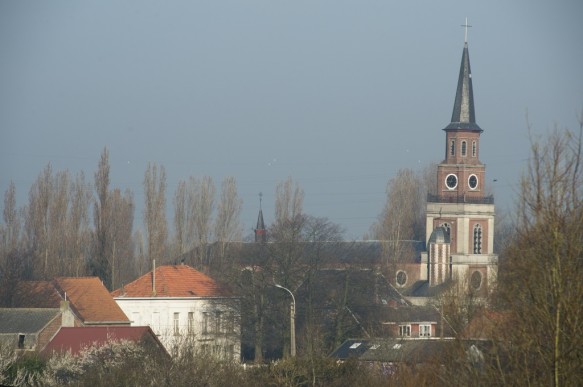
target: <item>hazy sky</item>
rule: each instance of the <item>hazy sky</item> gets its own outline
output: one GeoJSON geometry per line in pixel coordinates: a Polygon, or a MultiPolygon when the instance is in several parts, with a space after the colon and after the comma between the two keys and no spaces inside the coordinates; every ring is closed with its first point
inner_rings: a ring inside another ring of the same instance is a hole
{"type": "Polygon", "coordinates": [[[193,176],[210,175],[218,188],[224,176],[235,176],[244,205],[241,219],[248,235],[256,222],[259,192],[263,192],[265,221],[272,222],[275,184],[291,175],[305,190],[304,212],[325,217],[346,227],[348,238],[361,238],[382,210],[387,182],[401,168],[417,169],[443,159],[445,134],[442,130],[450,121],[463,45],[465,16],[469,17],[469,43],[477,121],[483,130],[480,159],[487,164],[487,176],[499,209],[509,209],[528,154],[527,112],[535,132],[543,133],[555,126],[575,128],[583,106],[583,2],[579,0],[551,1],[388,1],[272,1],[4,1],[0,2],[0,191],[2,195],[12,179],[16,185],[19,207],[26,203],[30,186],[49,161],[55,170],[83,171],[91,183],[103,147],[110,150],[112,188],[132,189],[137,204],[136,227],[142,227],[143,178],[148,162],[164,165],[167,172],[167,200],[170,204],[178,181],[193,176]]]}

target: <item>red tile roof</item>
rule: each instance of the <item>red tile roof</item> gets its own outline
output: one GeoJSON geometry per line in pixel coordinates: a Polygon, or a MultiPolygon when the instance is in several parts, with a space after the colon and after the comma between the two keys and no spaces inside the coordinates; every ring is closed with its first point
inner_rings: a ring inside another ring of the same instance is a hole
{"type": "Polygon", "coordinates": [[[85,323],[90,322],[118,322],[129,323],[129,319],[113,299],[98,277],[82,277],[78,278],[66,277],[61,277],[54,280],[55,287],[63,297],[67,298],[72,306],[78,313],[81,318],[85,323]]]}
{"type": "Polygon", "coordinates": [[[125,340],[140,343],[149,340],[156,343],[159,347],[165,351],[163,346],[151,329],[147,326],[136,327],[124,326],[87,326],[85,327],[62,327],[43,350],[44,354],[60,353],[70,351],[72,355],[76,355],[83,349],[92,345],[101,346],[108,342],[125,340]]]}
{"type": "Polygon", "coordinates": [[[113,299],[98,277],[59,277],[51,281],[23,282],[18,285],[17,296],[17,307],[30,307],[59,308],[61,300],[67,299],[72,310],[84,324],[99,323],[109,323],[130,324],[129,319],[113,299]]]}
{"type": "Polygon", "coordinates": [[[215,280],[187,265],[167,266],[160,266],[155,269],[155,285],[156,291],[154,295],[152,287],[153,279],[152,271],[146,274],[134,281],[111,293],[115,297],[216,297],[229,296],[228,292],[219,285],[215,280]]]}

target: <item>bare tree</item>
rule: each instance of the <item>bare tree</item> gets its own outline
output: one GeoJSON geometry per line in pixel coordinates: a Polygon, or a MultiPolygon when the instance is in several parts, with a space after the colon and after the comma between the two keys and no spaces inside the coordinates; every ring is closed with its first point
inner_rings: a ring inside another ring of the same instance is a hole
{"type": "Polygon", "coordinates": [[[293,181],[291,177],[286,180],[278,184],[276,188],[275,209],[275,220],[269,231],[270,240],[274,242],[272,249],[272,253],[275,258],[275,262],[278,267],[278,279],[284,287],[293,287],[294,283],[294,277],[302,270],[296,263],[301,259],[303,246],[301,244],[304,240],[303,232],[306,221],[306,217],[303,213],[303,203],[304,193],[298,183],[293,181]]]}
{"type": "Polygon", "coordinates": [[[89,227],[89,217],[88,215],[90,202],[92,197],[89,184],[86,183],[84,173],[79,173],[70,188],[69,209],[69,214],[67,218],[68,262],[69,268],[66,275],[80,276],[86,273],[86,264],[88,253],[87,247],[90,243],[91,235],[91,231],[89,227]]]}
{"type": "Polygon", "coordinates": [[[174,206],[174,256],[180,256],[187,252],[189,235],[188,234],[188,203],[187,186],[185,181],[181,180],[179,183],[175,193],[173,202],[174,206]]]}
{"type": "Polygon", "coordinates": [[[418,240],[424,236],[424,207],[425,201],[424,196],[426,192],[424,188],[423,179],[419,177],[410,169],[402,169],[388,182],[386,204],[377,224],[373,227],[376,238],[382,241],[384,260],[384,268],[394,271],[393,265],[411,260],[415,253],[411,247],[411,243],[404,242],[410,240],[418,240]]]}
{"type": "Polygon", "coordinates": [[[241,240],[242,228],[240,221],[240,215],[242,208],[242,201],[239,197],[237,191],[236,181],[234,177],[226,177],[223,181],[221,187],[221,196],[217,208],[217,213],[214,228],[214,232],[215,238],[218,244],[218,268],[222,267],[225,259],[226,251],[228,244],[233,241],[241,240]]]}
{"type": "Polygon", "coordinates": [[[11,181],[9,187],[5,193],[4,200],[3,216],[4,224],[2,228],[2,252],[6,253],[17,249],[20,238],[21,225],[18,212],[16,205],[16,192],[14,182],[11,181]]]}
{"type": "Polygon", "coordinates": [[[159,169],[156,164],[149,164],[144,179],[145,201],[144,217],[148,246],[148,256],[150,260],[155,259],[164,259],[165,255],[167,238],[167,223],[165,213],[166,199],[165,201],[166,175],[163,165],[159,169]]]}
{"type": "Polygon", "coordinates": [[[211,237],[212,217],[214,206],[215,187],[211,177],[206,176],[201,179],[190,178],[189,183],[189,200],[190,226],[189,228],[194,239],[194,247],[196,250],[194,266],[203,270],[203,266],[208,264],[207,247],[211,237]]]}
{"type": "Polygon", "coordinates": [[[525,380],[530,384],[563,385],[582,385],[581,360],[583,356],[583,311],[580,304],[583,294],[583,176],[582,152],[583,117],[581,117],[579,133],[557,129],[544,140],[532,140],[528,170],[521,181],[516,236],[513,242],[503,253],[501,262],[499,287],[502,304],[511,310],[520,322],[510,332],[507,349],[510,363],[499,375],[502,380],[525,380]]]}
{"type": "Polygon", "coordinates": [[[29,192],[29,203],[26,210],[25,231],[29,247],[30,254],[35,277],[42,278],[50,276],[49,269],[49,233],[50,229],[49,208],[52,192],[52,168],[50,162],[33,184],[29,192]]]}
{"type": "Polygon", "coordinates": [[[111,253],[108,261],[111,273],[111,289],[115,289],[124,283],[128,282],[137,276],[138,273],[134,270],[133,261],[133,248],[132,232],[134,216],[134,207],[133,196],[131,192],[127,190],[123,195],[119,189],[114,189],[110,194],[110,201],[109,208],[111,212],[109,216],[111,222],[108,228],[111,244],[111,253]]]}
{"type": "Polygon", "coordinates": [[[22,252],[20,248],[20,221],[16,203],[15,184],[11,182],[4,196],[4,202],[3,217],[4,223],[0,228],[0,239],[1,243],[0,250],[0,306],[8,307],[12,306],[12,300],[15,287],[18,281],[22,279],[25,270],[22,252]]]}
{"type": "Polygon", "coordinates": [[[96,199],[94,203],[94,212],[93,217],[95,228],[95,251],[90,264],[90,268],[91,274],[100,277],[106,284],[110,284],[110,270],[108,266],[109,259],[108,252],[110,245],[108,227],[110,221],[109,216],[111,212],[109,208],[110,201],[109,199],[110,189],[109,191],[110,178],[109,153],[107,148],[103,148],[97,170],[94,175],[95,181],[96,199]]]}

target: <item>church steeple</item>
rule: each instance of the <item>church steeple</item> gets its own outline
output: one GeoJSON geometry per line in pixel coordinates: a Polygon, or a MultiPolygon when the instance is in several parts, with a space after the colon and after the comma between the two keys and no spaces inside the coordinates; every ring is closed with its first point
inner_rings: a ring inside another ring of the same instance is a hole
{"type": "Polygon", "coordinates": [[[471,27],[467,23],[466,18],[466,29],[465,40],[462,57],[455,99],[451,122],[444,130],[468,130],[482,132],[483,130],[477,124],[475,119],[474,100],[473,95],[472,78],[467,39],[467,27],[471,27]]]}
{"type": "Polygon", "coordinates": [[[264,220],[262,212],[262,193],[259,194],[260,202],[260,206],[257,223],[256,229],[254,230],[255,234],[255,242],[262,242],[262,243],[266,242],[267,238],[267,237],[264,220]]]}

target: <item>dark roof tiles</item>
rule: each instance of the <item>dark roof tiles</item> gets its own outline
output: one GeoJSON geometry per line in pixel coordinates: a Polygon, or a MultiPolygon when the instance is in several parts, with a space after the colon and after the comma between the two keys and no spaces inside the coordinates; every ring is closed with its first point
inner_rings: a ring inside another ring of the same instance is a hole
{"type": "Polygon", "coordinates": [[[35,333],[39,331],[58,316],[61,310],[57,308],[0,308],[0,333],[4,334],[9,333],[35,333]]]}

